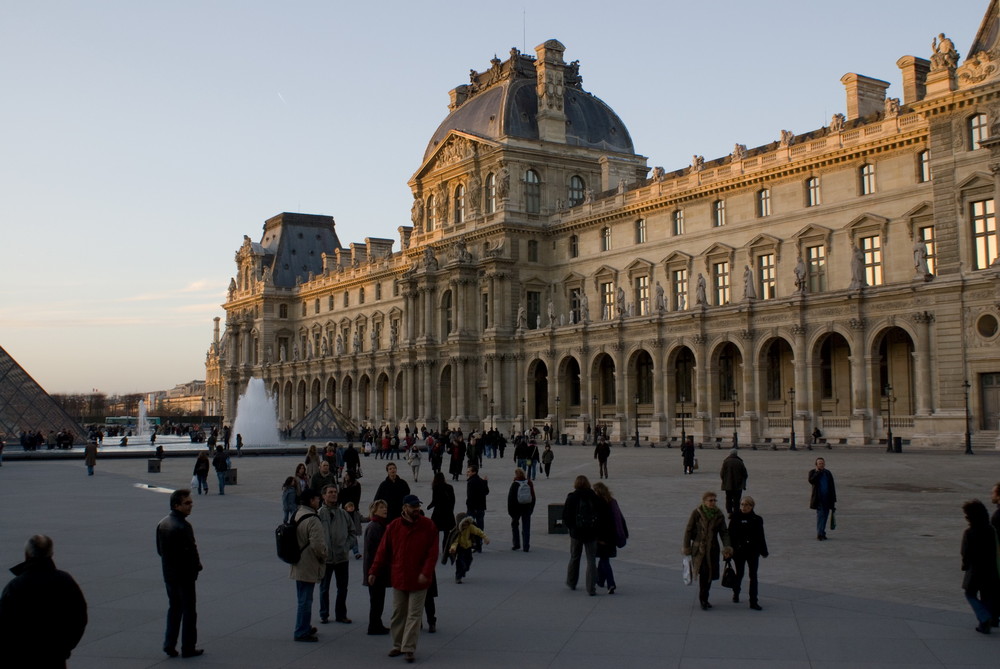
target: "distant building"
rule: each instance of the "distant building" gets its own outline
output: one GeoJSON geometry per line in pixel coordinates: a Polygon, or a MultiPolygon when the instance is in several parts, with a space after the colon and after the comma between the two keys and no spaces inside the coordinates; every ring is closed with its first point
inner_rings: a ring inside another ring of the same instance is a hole
{"type": "Polygon", "coordinates": [[[267,220],[259,243],[245,236],[228,293],[224,334],[217,327],[207,358],[207,402],[232,421],[236,399],[250,377],[261,377],[277,397],[281,426],[295,423],[324,398],[360,422],[507,430],[548,423],[580,440],[598,423],[615,439],[676,440],[683,429],[700,441],[775,442],[818,429],[833,442],[877,445],[891,431],[917,445],[959,445],[966,430],[966,396],[977,447],[997,444],[1000,407],[1000,279],[995,203],[1000,168],[1000,17],[994,0],[963,63],[945,36],[936,37],[930,59],[902,56],[903,99],[886,98],[887,82],[853,73],[843,76],[847,108],[826,126],[802,134],[776,128],[775,141],[706,160],[698,155],[675,169],[649,168],[614,111],[583,88],[579,62],[565,62],[561,43],[547,40],[532,58],[515,50],[450,92],[449,114],[434,133],[409,184],[414,196],[409,225],[398,227],[399,244],[376,236],[343,247],[330,216],[282,213],[267,220]]]}
{"type": "Polygon", "coordinates": [[[148,405],[154,407],[158,413],[192,416],[208,415],[205,411],[205,402],[206,382],[202,380],[194,380],[188,383],[180,384],[167,391],[160,391],[150,396],[147,400],[148,405]]]}

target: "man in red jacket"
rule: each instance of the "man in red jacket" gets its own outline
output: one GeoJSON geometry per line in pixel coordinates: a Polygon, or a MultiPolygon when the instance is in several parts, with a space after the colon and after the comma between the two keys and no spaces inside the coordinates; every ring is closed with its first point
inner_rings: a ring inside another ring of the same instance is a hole
{"type": "Polygon", "coordinates": [[[431,584],[438,556],[438,531],[433,522],[420,513],[421,502],[416,495],[408,495],[403,498],[402,515],[388,525],[368,574],[368,584],[374,585],[377,574],[388,570],[391,586],[394,590],[393,609],[390,626],[393,643],[389,656],[394,657],[405,654],[408,662],[413,662],[427,590],[431,584]]]}

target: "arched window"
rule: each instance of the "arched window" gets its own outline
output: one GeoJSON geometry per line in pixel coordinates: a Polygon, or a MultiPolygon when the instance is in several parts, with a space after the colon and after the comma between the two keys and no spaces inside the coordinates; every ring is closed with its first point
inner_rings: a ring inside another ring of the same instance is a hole
{"type": "Polygon", "coordinates": [[[426,221],[425,232],[430,232],[434,230],[436,226],[435,209],[435,199],[433,195],[428,197],[426,205],[426,221]]]}
{"type": "Polygon", "coordinates": [[[568,194],[569,205],[572,207],[583,203],[585,196],[585,181],[579,176],[573,175],[570,180],[568,194]]]}
{"type": "Polygon", "coordinates": [[[465,189],[464,185],[460,184],[456,187],[454,194],[454,223],[459,224],[464,222],[465,210],[465,189]]]}
{"type": "Polygon", "coordinates": [[[485,191],[486,203],[486,213],[491,214],[496,212],[496,176],[491,172],[486,179],[485,191]]]}
{"type": "Polygon", "coordinates": [[[527,213],[535,214],[540,213],[541,191],[540,179],[537,173],[533,170],[528,169],[525,173],[524,177],[525,199],[525,207],[527,213]]]}

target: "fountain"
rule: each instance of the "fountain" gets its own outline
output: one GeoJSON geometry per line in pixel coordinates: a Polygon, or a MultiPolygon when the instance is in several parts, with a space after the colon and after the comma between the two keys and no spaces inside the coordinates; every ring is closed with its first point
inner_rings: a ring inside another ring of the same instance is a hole
{"type": "Polygon", "coordinates": [[[240,396],[237,406],[237,411],[232,431],[234,442],[237,434],[241,435],[244,446],[255,446],[276,445],[280,442],[277,425],[277,411],[275,399],[267,393],[263,379],[257,378],[250,378],[245,393],[240,396]]]}
{"type": "Polygon", "coordinates": [[[146,405],[144,400],[140,400],[138,404],[138,412],[135,431],[132,435],[136,438],[144,437],[148,432],[147,413],[146,405]]]}

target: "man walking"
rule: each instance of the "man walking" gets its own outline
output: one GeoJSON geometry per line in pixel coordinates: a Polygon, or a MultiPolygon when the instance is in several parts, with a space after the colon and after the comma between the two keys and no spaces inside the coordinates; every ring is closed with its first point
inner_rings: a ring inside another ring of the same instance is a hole
{"type": "Polygon", "coordinates": [[[311,477],[309,487],[317,491],[323,491],[327,486],[336,485],[335,475],[332,470],[330,462],[325,458],[320,462],[318,471],[311,477]]]}
{"type": "Polygon", "coordinates": [[[161,556],[162,570],[169,602],[163,651],[170,657],[177,657],[176,644],[180,633],[181,639],[181,655],[186,658],[202,655],[204,651],[196,648],[197,639],[196,582],[199,573],[202,569],[192,527],[187,519],[194,507],[190,489],[179,489],[170,494],[170,513],[159,522],[156,532],[157,552],[161,556]]]}
{"type": "Polygon", "coordinates": [[[229,468],[228,455],[224,452],[223,448],[220,444],[216,449],[212,464],[217,474],[219,495],[224,495],[226,473],[229,468]]]}
{"type": "Polygon", "coordinates": [[[393,611],[391,621],[391,631],[393,647],[388,656],[395,657],[405,654],[407,662],[413,662],[427,590],[431,585],[438,556],[438,533],[435,524],[420,512],[421,501],[414,495],[407,495],[404,499],[400,517],[388,525],[368,574],[369,585],[375,585],[377,575],[384,570],[388,570],[393,591],[393,611]]]}
{"type": "Polygon", "coordinates": [[[812,487],[810,503],[810,508],[816,510],[817,516],[817,540],[826,540],[826,524],[830,513],[835,511],[836,499],[836,492],[834,478],[831,472],[825,468],[825,459],[821,457],[816,459],[814,469],[809,472],[808,481],[812,487]]]}
{"type": "Polygon", "coordinates": [[[293,637],[296,642],[317,642],[316,628],[311,625],[311,610],[315,585],[323,580],[327,553],[323,525],[317,513],[321,503],[321,494],[314,489],[308,488],[300,494],[300,505],[295,515],[297,542],[302,552],[298,562],[291,565],[290,578],[296,581],[297,607],[296,623],[293,637]]]}
{"type": "MultiPolygon", "coordinates": [[[[467,512],[479,529],[485,531],[484,518],[487,507],[486,497],[489,495],[488,477],[479,477],[477,465],[469,465],[466,472],[467,476],[467,512]]],[[[475,552],[482,553],[482,540],[477,537],[473,537],[475,552]]]]}
{"type": "Polygon", "coordinates": [[[397,465],[393,462],[389,462],[386,466],[387,477],[380,484],[373,499],[381,499],[385,501],[388,508],[387,520],[391,522],[400,516],[404,498],[411,493],[408,483],[397,475],[397,465]]]}
{"type": "Polygon", "coordinates": [[[599,478],[608,478],[608,467],[607,465],[610,454],[610,445],[605,437],[601,437],[595,449],[594,458],[598,460],[599,466],[599,478]]]}
{"type": "Polygon", "coordinates": [[[319,509],[319,516],[323,526],[326,545],[326,559],[325,572],[320,584],[320,604],[319,608],[321,623],[325,624],[329,622],[331,580],[336,576],[335,622],[348,624],[352,622],[347,616],[346,605],[349,573],[350,540],[353,523],[346,511],[338,506],[338,490],[336,486],[327,484],[322,491],[323,506],[319,509]]]}
{"type": "Polygon", "coordinates": [[[578,475],[574,482],[574,490],[567,497],[563,511],[563,522],[570,535],[570,559],[567,570],[566,586],[575,591],[579,576],[579,568],[582,553],[586,553],[586,562],[585,576],[588,595],[596,595],[595,578],[596,562],[597,528],[600,500],[593,491],[590,483],[586,476],[578,475]]]}
{"type": "Polygon", "coordinates": [[[726,513],[730,518],[739,508],[740,500],[748,479],[748,473],[744,463],[738,454],[738,450],[733,448],[723,462],[720,471],[722,489],[726,494],[726,513]]]}
{"type": "Polygon", "coordinates": [[[82,637],[88,621],[86,601],[81,590],[71,575],[56,568],[53,559],[53,542],[47,535],[34,535],[25,543],[25,561],[10,569],[16,576],[6,585],[0,598],[0,647],[5,667],[65,667],[67,659],[82,637]]]}

